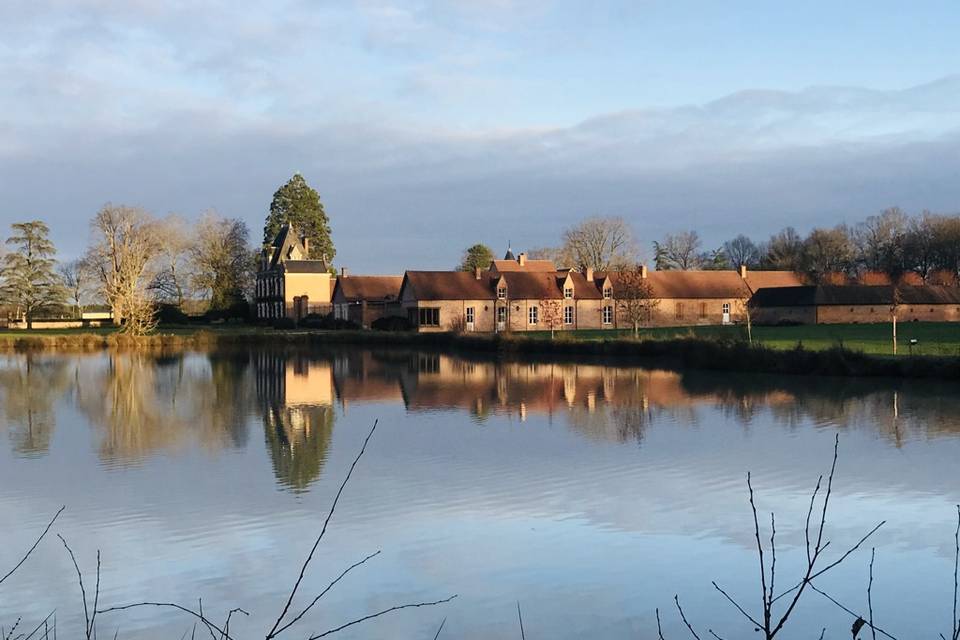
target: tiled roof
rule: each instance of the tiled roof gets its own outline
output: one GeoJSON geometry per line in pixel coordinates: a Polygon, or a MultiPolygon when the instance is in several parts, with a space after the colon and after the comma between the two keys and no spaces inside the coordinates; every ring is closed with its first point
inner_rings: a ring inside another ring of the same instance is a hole
{"type": "Polygon", "coordinates": [[[409,287],[411,296],[419,300],[481,300],[494,298],[493,288],[491,284],[491,276],[489,272],[481,272],[481,279],[477,279],[474,273],[457,271],[407,271],[404,276],[402,290],[409,287]]]}
{"type": "Polygon", "coordinates": [[[559,274],[555,271],[546,273],[518,271],[520,272],[507,272],[500,274],[506,282],[508,299],[562,299],[562,284],[566,274],[559,274]]]}
{"type": "Polygon", "coordinates": [[[796,287],[806,285],[803,275],[792,271],[757,271],[747,271],[746,278],[746,282],[751,290],[756,291],[763,288],[776,287],[796,287]]]}
{"type": "Polygon", "coordinates": [[[517,260],[494,260],[492,264],[492,269],[501,272],[525,272],[556,273],[557,269],[553,262],[549,260],[526,260],[522,267],[517,260]]]}
{"type": "Polygon", "coordinates": [[[397,300],[403,280],[403,276],[344,276],[337,279],[336,289],[334,293],[335,300],[341,298],[348,302],[361,301],[384,301],[397,300]]]}
{"type": "MultiPolygon", "coordinates": [[[[752,293],[737,271],[717,271],[649,271],[647,279],[652,288],[654,297],[660,299],[732,299],[749,298],[752,293]]],[[[615,298],[621,294],[616,271],[608,274],[597,274],[596,278],[601,279],[609,277],[613,283],[615,298]]]]}

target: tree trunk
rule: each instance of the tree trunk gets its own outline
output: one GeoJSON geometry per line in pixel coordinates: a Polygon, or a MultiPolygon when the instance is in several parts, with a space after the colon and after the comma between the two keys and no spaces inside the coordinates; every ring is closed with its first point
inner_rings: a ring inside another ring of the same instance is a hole
{"type": "Polygon", "coordinates": [[[897,315],[895,310],[892,316],[892,338],[893,354],[896,355],[897,353],[897,315]]]}
{"type": "Polygon", "coordinates": [[[639,324],[635,319],[633,323],[634,337],[638,339],[639,331],[639,324]]]}

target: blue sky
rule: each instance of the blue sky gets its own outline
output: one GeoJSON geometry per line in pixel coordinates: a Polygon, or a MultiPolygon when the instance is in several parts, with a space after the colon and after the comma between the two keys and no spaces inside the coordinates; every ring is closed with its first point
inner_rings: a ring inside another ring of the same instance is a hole
{"type": "Polygon", "coordinates": [[[0,223],[36,216],[49,220],[64,255],[79,253],[87,239],[86,222],[105,201],[139,204],[161,215],[173,211],[192,217],[209,208],[246,220],[257,237],[273,190],[297,169],[320,191],[331,217],[339,262],[358,272],[450,267],[473,241],[524,248],[556,243],[563,227],[586,215],[621,215],[632,223],[642,247],[667,232],[696,227],[711,246],[742,230],[761,239],[788,223],[800,228],[862,218],[888,205],[954,211],[960,196],[958,133],[960,129],[960,8],[954,2],[829,2],[554,2],[550,0],[294,1],[272,3],[121,0],[9,0],[0,6],[0,223]]]}

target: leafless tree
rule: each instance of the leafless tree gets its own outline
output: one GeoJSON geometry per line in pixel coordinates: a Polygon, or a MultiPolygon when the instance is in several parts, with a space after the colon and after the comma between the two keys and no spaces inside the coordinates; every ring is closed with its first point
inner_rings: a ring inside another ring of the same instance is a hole
{"type": "Polygon", "coordinates": [[[746,235],[741,234],[724,244],[724,250],[731,267],[736,267],[743,266],[754,267],[758,265],[760,261],[760,251],[756,244],[746,235]]]}
{"type": "Polygon", "coordinates": [[[254,266],[253,255],[248,243],[249,232],[245,223],[241,220],[224,218],[215,212],[207,212],[197,224],[196,237],[190,248],[193,276],[192,281],[196,290],[204,293],[209,300],[211,309],[219,310],[226,309],[242,301],[253,277],[254,266]]]}
{"type": "Polygon", "coordinates": [[[762,252],[761,265],[765,268],[784,270],[798,271],[802,270],[803,240],[793,227],[788,227],[770,237],[762,252]]]}
{"type": "Polygon", "coordinates": [[[77,318],[81,318],[84,304],[88,301],[94,289],[95,274],[86,260],[78,259],[69,262],[58,264],[58,271],[74,307],[77,318]]]}
{"type": "Polygon", "coordinates": [[[635,338],[639,333],[639,327],[644,323],[650,321],[660,301],[656,296],[652,286],[644,275],[643,268],[638,265],[631,269],[621,271],[616,274],[616,298],[618,310],[624,322],[633,327],[635,338]]]}
{"type": "Polygon", "coordinates": [[[688,231],[675,234],[667,234],[662,241],[653,243],[657,270],[692,270],[700,267],[702,259],[700,253],[701,242],[698,235],[695,231],[688,231]]]}
{"type": "Polygon", "coordinates": [[[189,263],[190,254],[193,243],[192,230],[186,221],[180,216],[172,214],[157,222],[159,247],[158,245],[157,271],[149,287],[159,302],[175,304],[182,311],[190,282],[189,263]]]}
{"type": "Polygon", "coordinates": [[[877,215],[869,217],[854,227],[852,237],[858,253],[858,262],[868,271],[880,272],[896,276],[902,270],[903,258],[903,246],[908,224],[908,216],[898,207],[890,207],[877,215]]]}
{"type": "Polygon", "coordinates": [[[560,251],[561,257],[568,257],[573,263],[565,266],[574,267],[582,271],[591,268],[597,271],[606,271],[619,268],[632,262],[635,257],[636,250],[631,229],[624,219],[619,217],[591,217],[564,231],[563,236],[563,245],[560,251]]]}
{"type": "Polygon", "coordinates": [[[540,315],[540,320],[543,325],[550,330],[552,340],[555,336],[555,331],[563,327],[563,302],[558,299],[546,299],[539,301],[540,315]]]}
{"type": "Polygon", "coordinates": [[[826,282],[833,274],[846,274],[851,271],[854,261],[854,252],[849,230],[844,224],[831,229],[814,229],[805,241],[803,247],[803,260],[804,270],[815,282],[826,282]]]}
{"type": "Polygon", "coordinates": [[[151,330],[155,325],[155,310],[152,301],[147,297],[146,287],[151,278],[150,269],[159,251],[160,244],[154,219],[143,209],[107,203],[96,215],[91,224],[95,239],[87,255],[100,278],[103,295],[112,310],[115,323],[123,323],[123,331],[133,335],[141,335],[151,330]]]}

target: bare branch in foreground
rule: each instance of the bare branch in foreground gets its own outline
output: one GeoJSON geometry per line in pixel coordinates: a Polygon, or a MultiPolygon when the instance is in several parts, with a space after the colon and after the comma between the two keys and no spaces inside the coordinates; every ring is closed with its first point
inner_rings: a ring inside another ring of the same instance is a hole
{"type": "Polygon", "coordinates": [[[65,509],[65,506],[61,506],[46,526],[42,533],[40,535],[17,564],[4,575],[0,579],[0,585],[17,571],[26,561],[37,547],[49,531],[52,526],[65,509]]]}
{"type": "Polygon", "coordinates": [[[665,640],[664,635],[663,637],[659,612],[659,608],[655,608],[655,612],[657,624],[658,636],[658,640],[665,640]]]}
{"type": "Polygon", "coordinates": [[[525,636],[520,605],[519,601],[517,601],[517,610],[519,623],[521,634],[521,640],[525,640],[525,636]]]}
{"type": "Polygon", "coordinates": [[[435,635],[434,640],[438,640],[439,637],[445,625],[446,619],[448,618],[444,617],[435,635]]]}
{"type": "Polygon", "coordinates": [[[871,557],[869,567],[869,575],[867,591],[868,611],[869,617],[868,622],[872,635],[872,639],[876,640],[876,629],[874,625],[874,620],[872,600],[873,571],[875,556],[875,548],[871,548],[871,557]]]}
{"type": "Polygon", "coordinates": [[[93,609],[91,613],[88,607],[88,603],[82,574],[74,553],[63,536],[59,534],[56,534],[69,554],[75,568],[77,575],[82,597],[85,620],[85,633],[87,640],[92,640],[95,636],[95,627],[100,586],[101,556],[99,549],[97,553],[96,584],[93,602],[93,609]]]}
{"type": "MultiPolygon", "coordinates": [[[[856,620],[863,620],[863,616],[852,610],[841,603],[824,591],[818,588],[814,585],[810,583],[810,588],[817,593],[823,596],[839,608],[850,615],[856,620]]],[[[865,626],[869,626],[876,631],[890,640],[897,640],[897,638],[881,628],[876,627],[865,621],[865,626]]]]}
{"type": "MultiPolygon", "coordinates": [[[[339,500],[356,466],[363,455],[370,440],[379,425],[377,420],[366,437],[360,450],[349,469],[337,492],[328,512],[321,530],[301,568],[299,575],[293,587],[279,616],[266,636],[266,640],[271,640],[282,631],[281,627],[303,580],[318,547],[326,532],[339,500]]],[[[285,625],[284,629],[289,627],[285,625]]]]}
{"type": "Polygon", "coordinates": [[[677,595],[675,595],[675,601],[676,607],[682,620],[692,635],[696,640],[701,640],[697,633],[695,631],[692,626],[688,621],[680,604],[679,599],[677,595]]]}
{"type": "Polygon", "coordinates": [[[442,600],[427,602],[414,603],[394,606],[372,614],[370,614],[319,634],[311,635],[307,640],[316,640],[333,634],[355,625],[381,616],[396,611],[404,609],[432,606],[448,603],[459,596],[456,594],[442,600]]]}
{"type": "Polygon", "coordinates": [[[229,633],[204,616],[201,612],[195,611],[181,605],[175,603],[157,602],[139,602],[123,605],[121,605],[99,610],[95,613],[102,614],[123,611],[136,608],[145,607],[151,607],[170,608],[175,609],[194,617],[206,626],[220,634],[224,640],[233,640],[229,633]]]}

